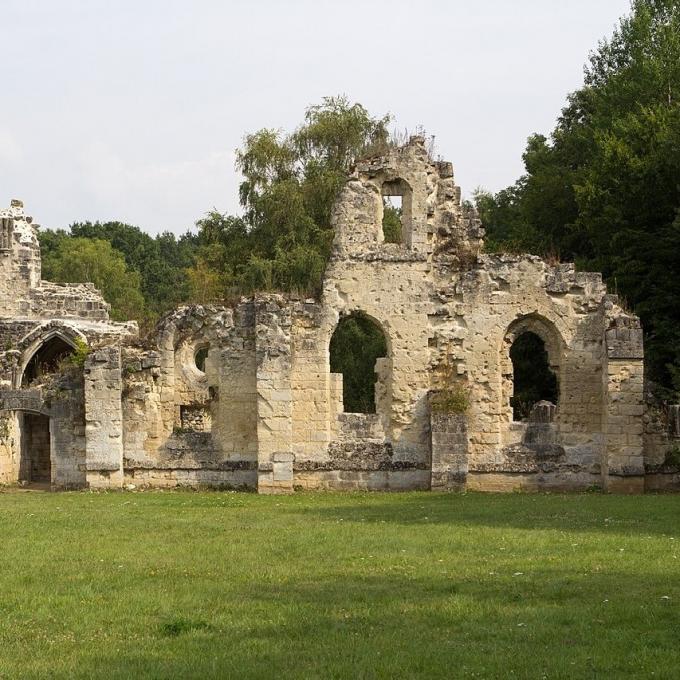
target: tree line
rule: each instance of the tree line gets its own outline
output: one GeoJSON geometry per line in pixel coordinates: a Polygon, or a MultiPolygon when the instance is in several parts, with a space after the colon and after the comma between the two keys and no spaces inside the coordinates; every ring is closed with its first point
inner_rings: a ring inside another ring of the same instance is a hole
{"type": "Polygon", "coordinates": [[[670,397],[680,391],[680,180],[680,4],[675,0],[633,0],[630,14],[622,18],[612,36],[599,44],[586,65],[583,87],[571,93],[550,137],[536,134],[529,138],[523,157],[526,172],[513,185],[495,194],[477,191],[476,202],[488,234],[487,247],[498,250],[527,251],[575,262],[581,270],[601,271],[611,291],[619,294],[625,303],[640,316],[645,327],[647,376],[670,397]]]}
{"type": "MultiPolygon", "coordinates": [[[[612,36],[600,42],[585,65],[583,86],[569,96],[551,135],[532,134],[523,155],[525,173],[512,185],[494,194],[478,188],[473,197],[487,231],[487,250],[523,251],[577,263],[579,269],[601,271],[610,287],[641,317],[645,328],[647,373],[663,396],[676,396],[680,390],[680,288],[676,281],[680,266],[680,4],[675,0],[633,0],[630,13],[621,19],[612,36]]],[[[166,310],[183,302],[224,301],[260,290],[294,291],[313,296],[319,291],[333,236],[330,220],[331,208],[352,164],[361,157],[390,147],[389,116],[374,117],[362,106],[343,97],[331,97],[308,109],[300,126],[290,134],[268,128],[246,135],[235,162],[243,177],[239,192],[242,215],[209,212],[196,223],[197,229],[178,237],[168,232],[152,237],[135,226],[119,223],[75,223],[67,230],[41,232],[44,278],[59,281],[92,281],[102,289],[116,319],[140,318],[149,326],[166,310]]]]}

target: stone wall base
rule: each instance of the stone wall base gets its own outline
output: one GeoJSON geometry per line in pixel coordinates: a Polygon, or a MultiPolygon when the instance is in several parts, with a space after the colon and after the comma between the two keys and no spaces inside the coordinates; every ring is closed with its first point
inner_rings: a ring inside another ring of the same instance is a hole
{"type": "Polygon", "coordinates": [[[277,452],[272,455],[272,460],[260,463],[258,467],[257,490],[259,494],[288,494],[293,493],[293,468],[294,454],[286,452],[277,452]]]}
{"type": "Polygon", "coordinates": [[[91,489],[97,490],[100,489],[118,489],[122,488],[124,479],[122,471],[118,470],[114,471],[87,470],[86,477],[87,486],[91,489]]]}
{"type": "Polygon", "coordinates": [[[469,471],[467,477],[467,489],[472,491],[489,492],[536,491],[580,491],[601,486],[601,479],[600,475],[584,473],[576,474],[526,473],[499,472],[485,473],[469,471]]]}
{"type": "Polygon", "coordinates": [[[644,489],[648,492],[662,492],[667,491],[680,492],[680,472],[674,472],[672,473],[653,473],[645,475],[645,484],[644,489]]]}
{"type": "Polygon", "coordinates": [[[618,494],[642,494],[645,490],[645,478],[643,475],[629,476],[619,476],[609,475],[605,481],[605,491],[609,493],[618,494]]]}
{"type": "Polygon", "coordinates": [[[295,489],[304,489],[350,491],[352,490],[391,491],[426,490],[430,489],[430,470],[422,470],[359,471],[355,470],[346,471],[342,470],[329,471],[300,471],[295,473],[294,482],[295,489]]]}
{"type": "Polygon", "coordinates": [[[191,469],[151,469],[135,468],[137,469],[125,469],[124,484],[144,488],[174,488],[183,487],[188,488],[211,487],[215,488],[253,490],[257,488],[257,470],[234,470],[230,471],[191,469]]]}

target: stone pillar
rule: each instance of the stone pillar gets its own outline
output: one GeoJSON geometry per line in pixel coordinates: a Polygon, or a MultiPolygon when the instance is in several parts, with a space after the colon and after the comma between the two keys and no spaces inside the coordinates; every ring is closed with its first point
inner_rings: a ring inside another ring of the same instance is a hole
{"type": "Polygon", "coordinates": [[[93,351],[87,358],[84,367],[86,459],[86,483],[92,488],[120,488],[123,484],[123,444],[121,392],[122,388],[122,377],[120,348],[113,346],[93,351]]]}
{"type": "Polygon", "coordinates": [[[282,296],[268,295],[256,300],[256,372],[257,396],[258,492],[270,494],[277,493],[293,493],[293,462],[291,360],[291,308],[282,296]]]}
{"type": "Polygon", "coordinates": [[[468,447],[467,418],[465,414],[443,413],[430,411],[432,461],[431,462],[431,490],[452,491],[460,491],[466,488],[468,465],[468,447]]]}
{"type": "Polygon", "coordinates": [[[606,353],[606,364],[604,372],[604,402],[603,417],[604,449],[602,467],[604,490],[615,493],[642,493],[644,489],[643,426],[642,418],[644,410],[643,379],[643,343],[642,330],[637,317],[622,315],[611,320],[611,325],[605,333],[606,353]]]}

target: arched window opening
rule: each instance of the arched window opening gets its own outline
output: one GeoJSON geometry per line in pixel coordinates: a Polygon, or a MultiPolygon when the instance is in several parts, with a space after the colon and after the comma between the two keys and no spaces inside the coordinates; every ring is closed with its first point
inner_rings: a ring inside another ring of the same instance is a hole
{"type": "Polygon", "coordinates": [[[410,222],[411,214],[411,190],[407,183],[402,180],[398,179],[388,182],[384,182],[381,189],[383,204],[383,213],[382,224],[384,242],[401,244],[405,242],[406,228],[410,222]]]}
{"type": "Polygon", "coordinates": [[[343,374],[343,408],[346,413],[376,413],[376,363],[379,358],[387,356],[387,344],[385,336],[376,323],[363,314],[354,314],[340,320],[333,334],[330,343],[330,371],[343,374]]]}
{"type": "Polygon", "coordinates": [[[12,246],[13,223],[13,219],[9,217],[2,217],[0,220],[0,250],[10,250],[12,246]]]}
{"type": "Polygon", "coordinates": [[[60,364],[66,357],[74,352],[74,347],[58,336],[53,336],[40,347],[31,358],[26,366],[22,378],[22,387],[28,386],[43,376],[58,371],[60,364]]]}
{"type": "Polygon", "coordinates": [[[513,395],[510,401],[513,411],[513,419],[517,421],[524,420],[528,418],[534,405],[540,401],[547,401],[557,405],[559,392],[557,377],[550,367],[549,359],[544,342],[539,336],[532,332],[526,331],[517,337],[510,348],[510,356],[513,367],[513,395]]]}
{"type": "Polygon", "coordinates": [[[194,362],[197,369],[203,373],[205,373],[206,362],[208,354],[209,347],[206,345],[199,347],[196,351],[194,355],[194,362]]]}

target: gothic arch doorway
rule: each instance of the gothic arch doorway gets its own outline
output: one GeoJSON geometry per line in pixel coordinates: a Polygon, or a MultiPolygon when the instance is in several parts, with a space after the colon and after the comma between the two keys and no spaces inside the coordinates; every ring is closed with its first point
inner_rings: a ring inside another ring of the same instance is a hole
{"type": "Polygon", "coordinates": [[[54,334],[43,342],[37,349],[28,361],[21,377],[21,387],[27,387],[42,376],[55,371],[62,360],[74,351],[73,345],[58,334],[54,334]]]}

